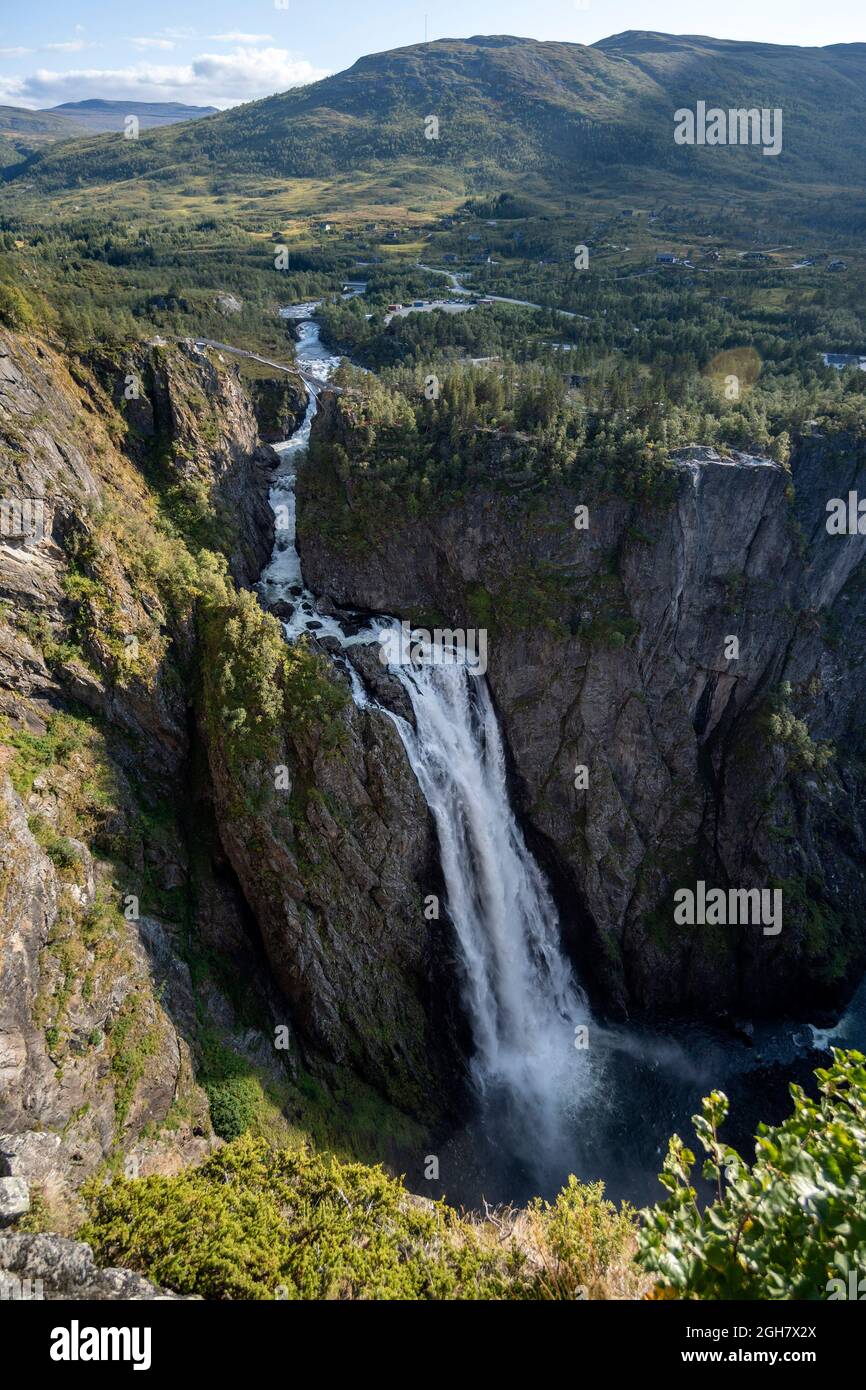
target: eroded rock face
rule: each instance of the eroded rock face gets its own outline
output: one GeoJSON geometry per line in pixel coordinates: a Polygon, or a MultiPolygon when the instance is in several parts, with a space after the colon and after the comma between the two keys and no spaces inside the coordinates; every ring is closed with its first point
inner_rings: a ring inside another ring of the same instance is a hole
{"type": "MultiPolygon", "coordinates": [[[[102,382],[135,431],[138,457],[165,486],[188,487],[192,496],[197,485],[203,487],[215,514],[214,539],[228,542],[231,573],[238,584],[251,588],[270,556],[274,534],[274,516],[268,502],[270,474],[278,458],[261,439],[253,407],[235,368],[216,352],[206,353],[187,342],[165,349],[138,350],[127,359],[113,363],[101,358],[96,364],[102,382]]],[[[135,436],[128,443],[136,450],[135,436]]]]}
{"type": "MultiPolygon", "coordinates": [[[[337,603],[415,618],[435,612],[450,626],[489,628],[488,677],[512,755],[516,794],[531,837],[557,888],[567,937],[613,1007],[629,1011],[710,1013],[729,1008],[760,1013],[836,1009],[852,994],[866,961],[866,918],[862,906],[865,824],[861,779],[866,536],[836,537],[826,534],[826,501],[866,484],[863,444],[811,435],[798,442],[791,476],[771,460],[698,448],[677,451],[673,496],[646,506],[563,487],[528,499],[480,488],[460,502],[370,533],[367,545],[356,543],[369,518],[361,478],[340,482],[303,469],[298,484],[299,546],[309,586],[337,603]],[[671,895],[701,879],[711,886],[782,886],[784,907],[782,932],[766,936],[760,925],[678,926],[671,895]],[[342,545],[320,515],[323,492],[352,525],[356,544],[342,545]],[[589,528],[575,530],[575,507],[589,505],[589,528]],[[837,750],[822,772],[816,744],[837,750]],[[587,768],[588,790],[575,788],[576,767],[587,768]]],[[[327,407],[317,424],[322,439],[332,427],[327,407]]]]}
{"type": "Polygon", "coordinates": [[[251,760],[239,768],[228,763],[222,741],[211,740],[208,748],[222,840],[261,930],[268,958],[303,1040],[336,1064],[349,1065],[402,1109],[435,1122],[454,1102],[461,1065],[448,1030],[437,1026],[437,978],[447,946],[441,922],[425,919],[424,895],[437,889],[433,824],[395,728],[385,714],[347,702],[339,718],[339,733],[323,740],[320,730],[302,733],[288,724],[268,766],[251,760]]]}
{"type": "MultiPolygon", "coordinates": [[[[260,445],[251,409],[233,373],[186,349],[164,349],[127,363],[84,364],[63,359],[48,345],[0,333],[0,498],[40,502],[39,532],[26,534],[5,513],[0,557],[0,1176],[39,1194],[51,1210],[74,1221],[74,1189],[107,1155],[122,1156],[129,1173],[169,1171],[202,1158],[213,1144],[206,1096],[194,1081],[197,1011],[188,956],[190,936],[259,982],[232,892],[199,848],[194,864],[182,822],[183,802],[203,795],[193,775],[187,672],[195,646],[190,619],[167,612],[144,571],[158,559],[148,478],[193,498],[200,484],[213,517],[231,516],[227,550],[238,579],[253,578],[270,551],[273,518],[267,503],[270,455],[260,445]],[[141,661],[125,664],[125,634],[139,642],[141,661]],[[120,399],[135,417],[133,432],[124,436],[120,399]]],[[[225,996],[205,977],[198,985],[212,997],[214,1026],[230,1035],[236,1020],[225,996]]],[[[198,837],[213,819],[204,803],[196,809],[198,837]]],[[[266,979],[261,992],[265,1017],[270,1003],[266,979]]]]}
{"type": "Polygon", "coordinates": [[[255,417],[234,368],[188,344],[137,349],[128,356],[65,360],[49,345],[0,334],[0,495],[44,501],[42,534],[0,536],[0,1174],[23,1185],[70,1229],[78,1218],[77,1187],[109,1154],[134,1175],[170,1171],[199,1160],[214,1142],[207,1099],[194,1076],[231,1052],[304,1123],[300,1071],[353,1084],[349,1067],[406,1111],[429,1120],[445,1111],[459,1087],[460,1062],[436,1013],[444,994],[436,971],[452,975],[441,925],[423,916],[422,888],[437,878],[429,818],[392,723],[381,713],[346,711],[344,746],[336,750],[287,728],[280,758],[291,767],[292,795],[260,799],[250,768],[239,782],[224,764],[220,730],[206,751],[194,709],[200,666],[195,606],[174,567],[193,567],[199,546],[223,553],[236,585],[251,586],[272,552],[274,518],[268,502],[273,456],[260,443],[255,417]],[[189,549],[167,550],[160,517],[167,515],[189,549]],[[289,1043],[277,1053],[274,1030],[284,1024],[289,1043]],[[236,811],[252,791],[253,811],[236,811]]]}
{"type": "Polygon", "coordinates": [[[129,1269],[98,1269],[90,1246],[59,1235],[7,1233],[0,1235],[0,1297],[11,1300],[32,1299],[85,1301],[179,1299],[184,1296],[165,1291],[129,1269]]]}
{"type": "Polygon", "coordinates": [[[248,385],[247,389],[255,412],[261,438],[270,444],[286,440],[302,423],[308,404],[308,393],[301,378],[286,374],[281,377],[254,379],[248,385]]]}

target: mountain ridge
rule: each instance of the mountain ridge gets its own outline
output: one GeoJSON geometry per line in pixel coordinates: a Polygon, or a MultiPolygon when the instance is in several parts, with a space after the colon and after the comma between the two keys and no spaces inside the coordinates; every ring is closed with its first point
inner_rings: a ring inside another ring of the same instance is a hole
{"type": "Polygon", "coordinates": [[[810,49],[629,30],[589,45],[495,35],[439,40],[366,55],[341,73],[197,120],[148,132],[135,141],[80,140],[59,150],[41,149],[4,173],[8,182],[22,175],[48,190],[156,176],[163,182],[214,172],[233,178],[252,173],[285,179],[308,178],[408,165],[454,170],[470,192],[533,171],[554,193],[585,175],[614,175],[626,193],[653,171],[695,182],[758,190],[786,184],[864,186],[857,132],[866,119],[866,44],[810,49]],[[712,106],[782,108],[785,113],[785,156],[772,171],[756,147],[689,148],[673,143],[673,112],[702,99],[712,106]],[[432,113],[440,123],[432,139],[425,124],[432,113]]]}

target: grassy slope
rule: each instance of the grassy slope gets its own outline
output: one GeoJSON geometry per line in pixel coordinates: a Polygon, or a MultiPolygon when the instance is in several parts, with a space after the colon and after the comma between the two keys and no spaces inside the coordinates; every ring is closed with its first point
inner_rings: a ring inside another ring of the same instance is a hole
{"type": "Polygon", "coordinates": [[[199,176],[225,182],[258,173],[277,178],[307,179],[396,167],[404,175],[425,169],[436,182],[457,170],[476,186],[533,168],[550,183],[583,171],[615,170],[623,193],[648,165],[675,177],[773,190],[815,181],[863,185],[857,135],[866,112],[866,51],[862,44],[811,49],[640,34],[619,36],[592,47],[500,37],[439,41],[366,57],[342,74],[198,121],[144,134],[137,142],[104,137],[36,155],[19,176],[52,190],[145,177],[172,187],[199,176]],[[781,106],[785,113],[785,148],[781,159],[765,159],[757,149],[690,149],[673,145],[673,110],[700,98],[723,105],[781,106]],[[424,120],[431,113],[440,117],[439,139],[425,139],[424,120]]]}

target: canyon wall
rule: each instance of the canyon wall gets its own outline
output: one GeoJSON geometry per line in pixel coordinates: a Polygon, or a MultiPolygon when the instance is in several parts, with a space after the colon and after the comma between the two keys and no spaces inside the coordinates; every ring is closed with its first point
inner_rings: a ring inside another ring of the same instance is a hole
{"type": "Polygon", "coordinates": [[[607,1005],[615,1011],[652,1014],[833,1014],[848,1000],[866,964],[866,917],[862,909],[864,835],[862,707],[866,537],[828,535],[826,503],[866,484],[866,452],[861,441],[809,432],[796,442],[791,472],[769,459],[696,447],[676,452],[654,497],[638,502],[577,483],[536,492],[505,484],[469,488],[459,499],[434,501],[413,519],[375,501],[362,469],[363,449],[331,397],[316,422],[312,456],[299,477],[299,545],[307,583],[337,604],[392,613],[425,625],[488,631],[488,677],[510,750],[516,795],[529,834],[557,889],[567,939],[607,1005]],[[677,925],[672,894],[702,881],[709,887],[782,889],[783,929],[766,935],[761,925],[677,925]],[[350,459],[349,474],[331,465],[329,447],[335,440],[350,459]]]}

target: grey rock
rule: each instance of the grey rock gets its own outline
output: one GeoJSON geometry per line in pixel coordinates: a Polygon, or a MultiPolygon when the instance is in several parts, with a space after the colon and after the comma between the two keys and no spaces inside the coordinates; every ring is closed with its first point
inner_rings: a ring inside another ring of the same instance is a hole
{"type": "Polygon", "coordinates": [[[163,1290],[135,1272],[116,1268],[101,1269],[97,1267],[91,1247],[87,1244],[54,1234],[8,1234],[0,1235],[0,1287],[11,1297],[37,1297],[49,1300],[126,1300],[131,1301],[179,1299],[183,1296],[163,1290]]]}
{"type": "MultiPolygon", "coordinates": [[[[640,503],[610,492],[592,496],[580,485],[554,487],[527,500],[478,486],[458,502],[435,506],[415,523],[407,517],[347,552],[317,515],[317,498],[343,496],[353,527],[365,525],[365,499],[321,472],[302,465],[298,479],[299,550],[308,584],[341,606],[383,612],[410,619],[435,610],[456,627],[470,627],[478,594],[485,591],[495,626],[489,636],[488,679],[512,757],[515,799],[557,888],[566,940],[610,1007],[633,1013],[710,1015],[725,1009],[752,1017],[845,1007],[866,966],[866,919],[862,911],[866,818],[859,781],[845,757],[861,748],[866,679],[862,635],[866,622],[866,536],[828,536],[826,500],[866,489],[866,452],[860,440],[809,435],[796,442],[791,474],[770,459],[692,446],[672,460],[671,496],[640,503]],[[700,879],[719,886],[756,887],[785,882],[784,926],[777,937],[749,924],[719,932],[674,925],[672,893],[700,879]],[[768,736],[768,715],[788,682],[793,710],[814,743],[827,742],[842,752],[823,777],[798,773],[794,748],[768,736]],[[516,573],[541,596],[524,618],[499,612],[500,594],[513,615],[516,573]],[[574,508],[590,505],[590,530],[574,530],[574,508]],[[575,765],[588,767],[590,794],[574,789],[575,765]],[[729,635],[739,638],[739,660],[724,656],[729,635]]],[[[342,427],[325,397],[313,438],[327,443],[342,427]]]]}
{"type": "Polygon", "coordinates": [[[44,1180],[56,1174],[61,1163],[61,1139],[58,1134],[48,1131],[23,1131],[25,1132],[0,1134],[0,1174],[24,1178],[31,1182],[44,1180]]]}
{"type": "Polygon", "coordinates": [[[30,1200],[28,1184],[21,1177],[0,1177],[0,1226],[4,1226],[27,1212],[30,1207],[30,1200]]]}

